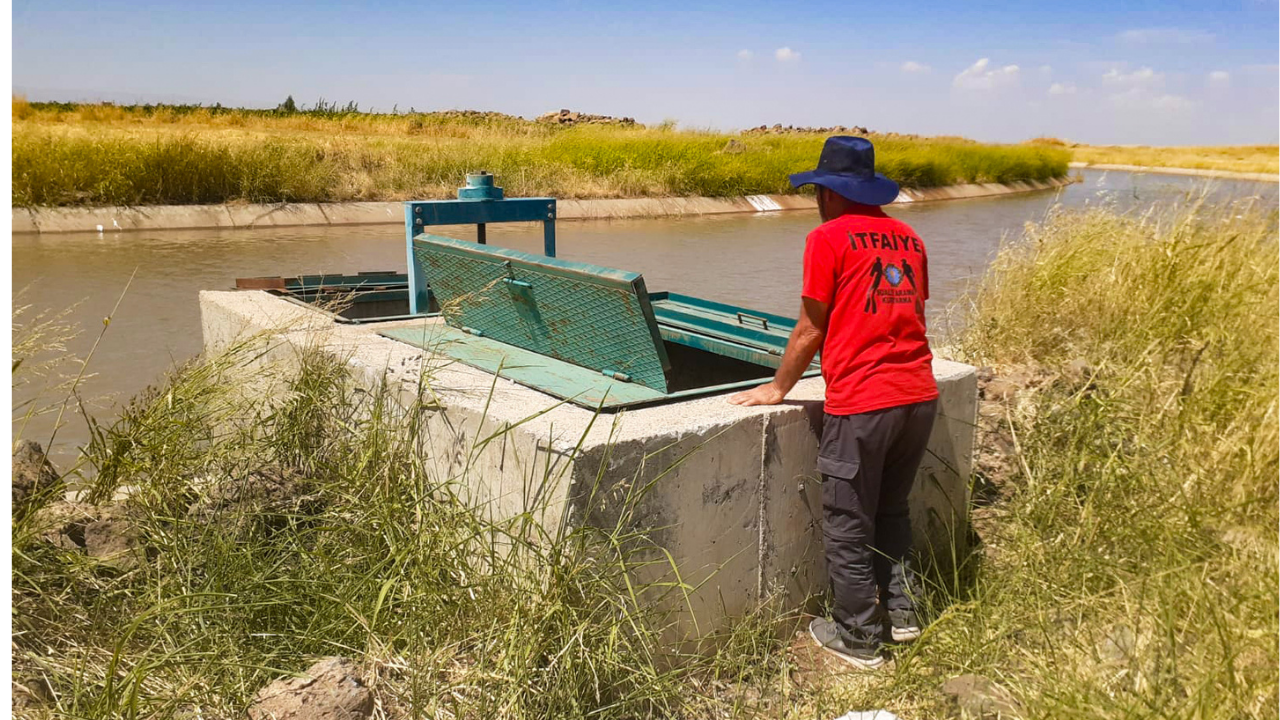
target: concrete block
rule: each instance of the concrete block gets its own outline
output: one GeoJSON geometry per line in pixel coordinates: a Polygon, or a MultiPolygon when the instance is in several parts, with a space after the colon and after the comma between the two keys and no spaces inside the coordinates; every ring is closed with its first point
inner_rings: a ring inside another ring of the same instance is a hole
{"type": "Polygon", "coordinates": [[[398,224],[404,224],[404,205],[398,202],[348,202],[346,203],[328,203],[319,205],[330,224],[335,225],[398,224]]]}
{"type": "Polygon", "coordinates": [[[319,205],[314,203],[300,204],[283,203],[268,205],[225,205],[234,227],[243,228],[274,226],[290,226],[323,225],[329,224],[328,218],[319,205]]]}
{"type": "MultiPolygon", "coordinates": [[[[426,396],[432,404],[423,432],[431,449],[426,470],[433,478],[458,482],[465,499],[497,522],[529,513],[552,535],[587,525],[647,534],[646,564],[635,571],[636,583],[667,582],[667,589],[651,587],[645,597],[673,615],[669,640],[678,645],[708,636],[768,599],[794,608],[827,588],[821,530],[821,480],[816,469],[824,387],[821,378],[803,379],[782,406],[746,408],[730,405],[722,394],[602,416],[424,350],[376,335],[378,327],[338,325],[323,315],[259,291],[200,293],[205,348],[213,353],[249,333],[272,349],[266,356],[285,365],[307,348],[329,353],[350,365],[359,384],[372,389],[387,380],[406,406],[426,396]]],[[[941,391],[939,417],[910,500],[919,550],[948,554],[965,537],[976,403],[976,372],[968,366],[936,359],[934,369],[941,391]]],[[[430,327],[436,318],[382,324],[430,327]]]]}
{"type": "Polygon", "coordinates": [[[12,233],[38,233],[39,230],[35,222],[34,216],[31,210],[27,208],[14,207],[12,210],[12,233]]]}
{"type": "Polygon", "coordinates": [[[770,415],[764,430],[762,493],[764,527],[759,580],[761,597],[780,602],[786,607],[801,607],[815,594],[827,589],[822,528],[822,479],[816,468],[818,445],[823,419],[822,402],[820,398],[800,402],[800,411],[770,415]]]}
{"type": "Polygon", "coordinates": [[[130,215],[132,224],[139,229],[165,229],[226,228],[235,227],[226,205],[192,205],[190,206],[165,206],[136,208],[130,215]]]}
{"type": "Polygon", "coordinates": [[[785,210],[815,210],[818,206],[814,197],[802,195],[769,195],[768,197],[785,210]]]}
{"type": "Polygon", "coordinates": [[[52,209],[32,209],[32,218],[40,233],[61,232],[95,232],[98,226],[102,226],[104,230],[123,229],[118,221],[119,210],[115,208],[54,208],[52,209]]]}

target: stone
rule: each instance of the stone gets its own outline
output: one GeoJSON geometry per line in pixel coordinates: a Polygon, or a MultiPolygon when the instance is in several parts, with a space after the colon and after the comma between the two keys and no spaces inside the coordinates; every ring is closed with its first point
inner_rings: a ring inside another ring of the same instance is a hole
{"type": "Polygon", "coordinates": [[[97,508],[87,503],[77,501],[59,500],[38,510],[33,520],[34,525],[44,540],[58,547],[68,550],[78,550],[85,547],[85,528],[97,519],[97,508]]]}
{"type": "Polygon", "coordinates": [[[1014,700],[1004,688],[985,676],[973,674],[965,674],[947,680],[942,687],[942,692],[951,698],[961,718],[972,720],[998,720],[1018,717],[1018,708],[1014,700]]]}
{"type": "Polygon", "coordinates": [[[252,473],[244,478],[226,478],[208,483],[199,499],[188,507],[187,518],[198,523],[222,525],[233,536],[243,535],[260,522],[268,532],[283,526],[289,516],[305,515],[317,509],[320,496],[315,493],[308,494],[308,485],[295,473],[286,471],[265,470],[252,473]]]}
{"type": "Polygon", "coordinates": [[[304,676],[276,680],[258,692],[248,710],[249,720],[364,720],[372,715],[374,707],[373,693],[360,678],[355,663],[344,657],[327,657],[314,664],[305,671],[304,676]]]}
{"type": "Polygon", "coordinates": [[[1018,391],[1018,387],[1010,381],[997,379],[989,381],[981,390],[983,399],[998,402],[1005,402],[1015,398],[1018,391]]]}
{"type": "Polygon", "coordinates": [[[14,516],[25,515],[41,497],[62,492],[62,481],[57,471],[48,460],[41,446],[33,441],[25,439],[18,442],[13,454],[12,467],[12,511],[14,516]]]}
{"type": "Polygon", "coordinates": [[[1065,370],[1065,374],[1074,379],[1082,380],[1087,379],[1094,374],[1094,370],[1090,363],[1082,358],[1076,358],[1068,363],[1065,370]]]}
{"type": "Polygon", "coordinates": [[[1120,665],[1125,664],[1133,657],[1137,646],[1137,636],[1133,629],[1127,625],[1121,624],[1111,629],[1098,645],[1099,656],[1103,662],[1120,665]]]}
{"type": "Polygon", "coordinates": [[[144,564],[147,558],[141,530],[120,506],[113,506],[104,510],[99,519],[88,523],[84,529],[84,546],[87,555],[103,564],[124,572],[134,569],[144,564]]]}

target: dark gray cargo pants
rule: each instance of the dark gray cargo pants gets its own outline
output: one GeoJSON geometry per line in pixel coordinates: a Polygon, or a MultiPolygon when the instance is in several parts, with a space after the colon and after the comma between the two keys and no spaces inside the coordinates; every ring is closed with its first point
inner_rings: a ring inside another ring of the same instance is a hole
{"type": "Polygon", "coordinates": [[[934,400],[848,416],[825,415],[817,469],[823,474],[824,535],[825,553],[833,590],[833,618],[848,635],[845,642],[865,647],[879,645],[884,639],[884,610],[915,610],[916,585],[907,559],[913,543],[907,499],[916,473],[923,459],[939,402],[934,400]]]}

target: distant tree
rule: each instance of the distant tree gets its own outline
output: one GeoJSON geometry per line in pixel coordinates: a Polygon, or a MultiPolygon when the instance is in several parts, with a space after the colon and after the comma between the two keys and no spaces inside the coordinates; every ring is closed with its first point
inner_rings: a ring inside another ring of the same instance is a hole
{"type": "Polygon", "coordinates": [[[285,100],[277,107],[277,111],[288,114],[292,114],[298,112],[298,109],[294,100],[291,95],[288,95],[285,100]]]}

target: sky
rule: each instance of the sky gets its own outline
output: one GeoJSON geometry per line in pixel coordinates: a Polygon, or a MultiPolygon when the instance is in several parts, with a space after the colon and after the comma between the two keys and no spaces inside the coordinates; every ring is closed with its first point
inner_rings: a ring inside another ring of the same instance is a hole
{"type": "Polygon", "coordinates": [[[493,110],[530,117],[561,108],[633,118],[646,124],[675,119],[681,126],[729,130],[776,123],[804,126],[861,125],[874,131],[963,136],[1006,143],[1049,135],[1075,142],[1166,145],[1277,143],[1279,133],[1278,0],[984,3],[979,9],[960,2],[650,3],[631,3],[618,10],[600,2],[315,2],[222,3],[17,0],[13,3],[13,86],[32,100],[111,100],[117,102],[177,102],[272,108],[290,94],[302,106],[323,99],[380,111],[463,109],[493,110]]]}

